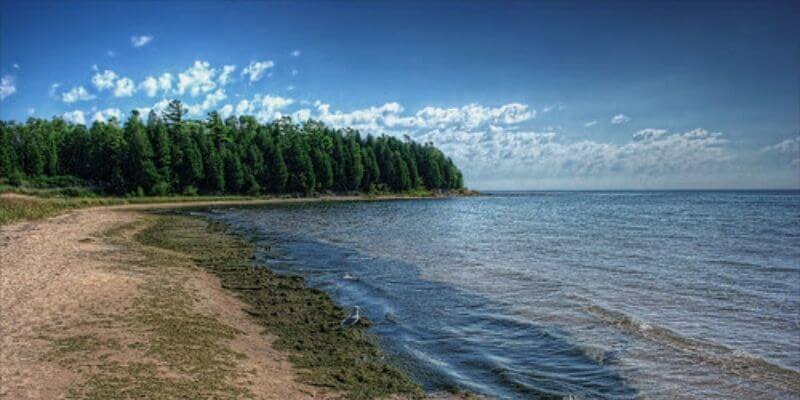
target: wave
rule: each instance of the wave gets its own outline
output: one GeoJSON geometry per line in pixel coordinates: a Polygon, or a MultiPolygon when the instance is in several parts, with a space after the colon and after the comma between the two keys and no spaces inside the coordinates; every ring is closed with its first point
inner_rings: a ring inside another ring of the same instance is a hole
{"type": "Polygon", "coordinates": [[[708,366],[712,366],[744,378],[769,384],[773,386],[795,392],[800,391],[800,371],[775,364],[763,358],[738,349],[732,349],[723,345],[702,340],[686,337],[668,328],[640,320],[623,312],[606,308],[592,303],[585,310],[594,315],[603,323],[614,326],[624,331],[680,352],[691,359],[708,366]]]}

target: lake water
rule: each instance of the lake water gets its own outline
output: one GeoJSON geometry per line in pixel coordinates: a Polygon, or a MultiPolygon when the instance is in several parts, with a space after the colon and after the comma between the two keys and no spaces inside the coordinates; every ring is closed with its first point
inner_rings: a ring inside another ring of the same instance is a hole
{"type": "Polygon", "coordinates": [[[360,305],[375,325],[372,330],[392,360],[432,391],[456,387],[504,399],[561,397],[618,399],[637,398],[800,398],[800,192],[572,192],[496,193],[486,197],[396,201],[294,204],[263,207],[210,210],[209,216],[229,222],[235,231],[259,243],[258,261],[278,271],[306,276],[310,285],[325,289],[344,307],[360,305]]]}

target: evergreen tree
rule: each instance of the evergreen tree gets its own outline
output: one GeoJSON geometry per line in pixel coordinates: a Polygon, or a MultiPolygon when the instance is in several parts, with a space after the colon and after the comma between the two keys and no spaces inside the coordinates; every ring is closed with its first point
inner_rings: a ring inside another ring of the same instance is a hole
{"type": "Polygon", "coordinates": [[[463,187],[463,176],[454,163],[430,143],[423,145],[386,136],[376,137],[369,135],[363,141],[357,131],[331,129],[320,122],[310,120],[298,125],[285,117],[266,125],[249,116],[231,117],[224,121],[213,111],[205,121],[186,120],[184,107],[177,100],[171,102],[163,117],[152,110],[145,125],[135,111],[122,127],[115,118],[105,122],[94,122],[88,131],[85,126],[67,123],[58,118],[50,121],[31,118],[23,124],[0,121],[0,181],[16,184],[46,176],[71,175],[113,194],[226,193],[301,193],[306,195],[327,190],[341,191],[408,190],[413,188],[456,189],[463,187]]]}
{"type": "Polygon", "coordinates": [[[144,126],[140,120],[138,111],[133,111],[125,126],[125,139],[127,143],[123,175],[126,179],[126,188],[130,191],[138,190],[140,187],[144,192],[152,194],[153,187],[159,180],[159,176],[153,161],[153,151],[144,126]]]}

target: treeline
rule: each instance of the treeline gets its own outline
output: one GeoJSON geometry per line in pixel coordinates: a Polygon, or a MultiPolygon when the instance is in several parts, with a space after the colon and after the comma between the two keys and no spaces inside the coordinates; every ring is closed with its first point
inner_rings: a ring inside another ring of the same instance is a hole
{"type": "Polygon", "coordinates": [[[68,176],[76,177],[108,193],[121,195],[218,194],[273,194],[296,193],[307,195],[323,191],[346,192],[403,191],[415,189],[460,189],[463,185],[462,175],[450,159],[430,143],[423,145],[386,136],[361,136],[357,131],[333,129],[316,120],[295,125],[288,116],[263,125],[250,116],[231,117],[223,121],[217,113],[210,113],[207,121],[185,120],[186,109],[175,99],[161,116],[151,110],[146,121],[135,110],[122,127],[117,120],[95,123],[88,129],[83,125],[71,124],[57,118],[52,120],[30,119],[26,124],[0,121],[0,176],[13,184],[36,178],[68,176]]]}

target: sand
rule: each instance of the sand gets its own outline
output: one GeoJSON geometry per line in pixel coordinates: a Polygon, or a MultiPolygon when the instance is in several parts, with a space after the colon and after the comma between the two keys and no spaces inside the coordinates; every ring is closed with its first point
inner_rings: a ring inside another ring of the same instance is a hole
{"type": "MultiPolygon", "coordinates": [[[[146,355],[118,345],[111,354],[89,354],[79,363],[59,362],[53,356],[53,337],[68,338],[90,337],[101,343],[136,343],[135,332],[122,329],[102,329],[105,321],[125,318],[131,311],[135,301],[148,294],[142,292],[142,283],[148,278],[134,269],[117,267],[136,263],[143,257],[133,249],[122,249],[103,233],[146,219],[147,215],[133,210],[146,205],[76,210],[43,221],[26,222],[0,227],[0,399],[62,399],[85,382],[98,366],[90,364],[112,361],[125,365],[152,361],[146,355]]],[[[244,304],[221,288],[217,279],[198,267],[180,276],[179,283],[185,289],[197,294],[192,311],[214,319],[237,330],[235,337],[224,344],[230,349],[244,356],[235,363],[241,378],[232,383],[260,399],[299,399],[340,397],[322,389],[298,383],[285,353],[275,350],[271,344],[273,338],[266,334],[242,311],[244,304]]]]}

